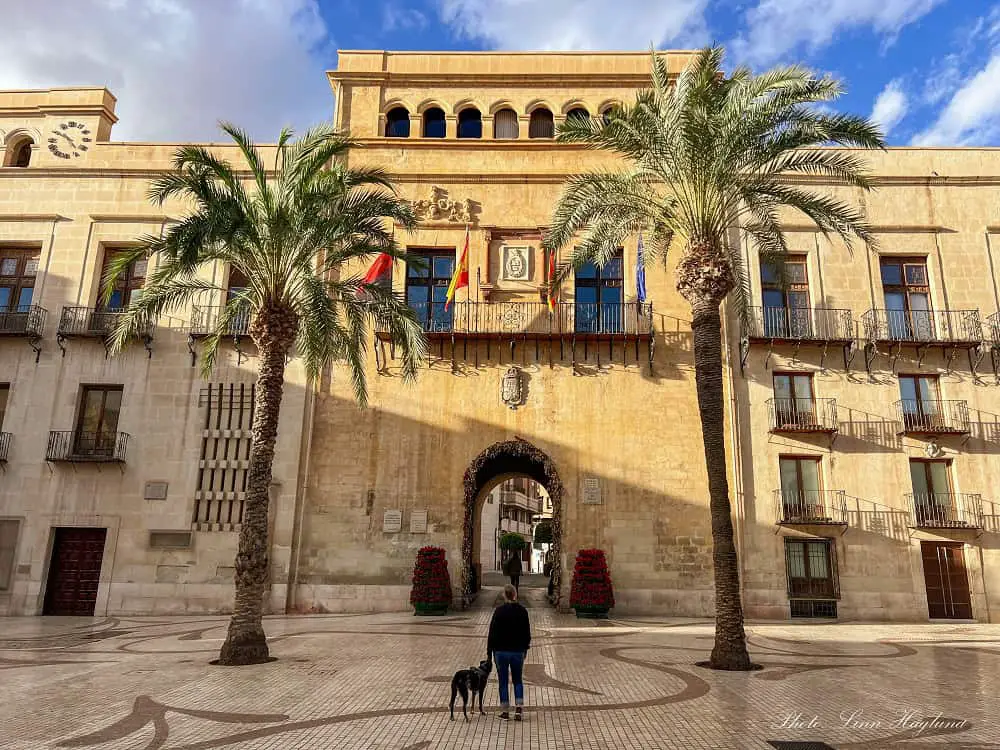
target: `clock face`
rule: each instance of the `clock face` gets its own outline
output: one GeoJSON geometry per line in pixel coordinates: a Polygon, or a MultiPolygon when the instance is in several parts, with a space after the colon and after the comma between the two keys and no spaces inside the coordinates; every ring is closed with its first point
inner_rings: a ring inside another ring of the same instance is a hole
{"type": "Polygon", "coordinates": [[[76,158],[88,150],[92,141],[90,129],[83,123],[71,120],[60,124],[58,128],[52,130],[48,138],[48,148],[51,153],[60,158],[65,159],[76,158]]]}

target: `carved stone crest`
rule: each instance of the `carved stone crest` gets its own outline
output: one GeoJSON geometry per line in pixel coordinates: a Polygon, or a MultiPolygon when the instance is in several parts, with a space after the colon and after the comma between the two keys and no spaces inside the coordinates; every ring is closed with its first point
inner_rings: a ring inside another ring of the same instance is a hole
{"type": "Polygon", "coordinates": [[[409,202],[418,221],[443,221],[460,224],[470,223],[474,222],[473,209],[473,203],[470,199],[458,200],[450,199],[447,189],[432,185],[429,198],[409,202]]]}
{"type": "Polygon", "coordinates": [[[511,366],[504,375],[501,382],[501,396],[504,403],[514,410],[523,402],[523,391],[522,374],[519,368],[515,366],[511,366]]]}

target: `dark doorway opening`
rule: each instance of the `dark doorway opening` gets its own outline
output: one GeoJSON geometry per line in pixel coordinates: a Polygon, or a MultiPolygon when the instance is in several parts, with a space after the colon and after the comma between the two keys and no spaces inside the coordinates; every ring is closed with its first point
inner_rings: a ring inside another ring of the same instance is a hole
{"type": "Polygon", "coordinates": [[[93,616],[95,612],[100,576],[107,530],[103,528],[56,528],[43,608],[43,615],[82,616],[93,616]]]}
{"type": "Polygon", "coordinates": [[[560,557],[561,549],[561,513],[564,489],[554,464],[547,454],[525,440],[517,438],[493,444],[478,456],[466,470],[463,480],[465,503],[462,555],[462,599],[463,609],[471,604],[482,585],[482,572],[480,562],[481,508],[487,496],[497,485],[516,477],[528,478],[541,485],[551,504],[551,542],[548,547],[552,563],[551,574],[556,606],[560,595],[561,575],[560,557]]]}

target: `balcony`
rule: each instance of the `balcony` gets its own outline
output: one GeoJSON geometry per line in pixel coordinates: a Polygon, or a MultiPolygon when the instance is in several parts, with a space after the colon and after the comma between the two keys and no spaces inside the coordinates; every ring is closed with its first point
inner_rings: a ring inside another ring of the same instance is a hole
{"type": "MultiPolygon", "coordinates": [[[[85,307],[63,307],[57,334],[62,338],[77,337],[90,337],[108,339],[112,334],[124,314],[124,309],[105,309],[85,307]]],[[[142,338],[152,338],[152,332],[151,324],[141,335],[142,338]]]]}
{"type": "Polygon", "coordinates": [[[989,342],[995,347],[1000,347],[1000,312],[991,315],[987,318],[986,326],[989,342]]]}
{"type": "Polygon", "coordinates": [[[34,339],[42,338],[47,312],[44,308],[36,305],[25,305],[4,310],[0,309],[0,336],[24,337],[34,339]]]}
{"type": "Polygon", "coordinates": [[[749,320],[745,322],[748,327],[744,332],[745,337],[752,341],[783,341],[848,342],[854,339],[854,326],[852,312],[848,309],[792,307],[754,307],[749,309],[749,320]]]}
{"type": "MultiPolygon", "coordinates": [[[[189,325],[188,332],[192,337],[203,338],[215,332],[223,306],[193,306],[191,320],[189,325]]],[[[225,336],[236,338],[247,336],[249,327],[250,315],[248,310],[240,310],[229,322],[225,336]]]]}
{"type": "Polygon", "coordinates": [[[8,460],[10,446],[12,438],[11,433],[4,432],[0,432],[0,464],[5,464],[8,460]]]}
{"type": "Polygon", "coordinates": [[[103,432],[99,433],[70,431],[50,431],[46,455],[46,461],[76,463],[125,463],[126,455],[129,434],[121,432],[103,432]]]}
{"type": "Polygon", "coordinates": [[[568,302],[556,303],[555,310],[550,312],[547,303],[529,302],[457,302],[445,309],[444,303],[410,303],[428,336],[460,336],[464,338],[504,338],[508,336],[522,338],[649,338],[652,332],[652,303],[597,303],[589,304],[568,302]]]}
{"type": "Polygon", "coordinates": [[[983,501],[979,494],[959,493],[910,493],[905,496],[913,514],[913,524],[915,528],[930,528],[981,529],[983,525],[983,501]]]}
{"type": "Polygon", "coordinates": [[[970,433],[970,422],[967,402],[956,400],[947,401],[935,400],[907,400],[895,401],[899,429],[897,435],[964,435],[970,433]]]}
{"type": "Polygon", "coordinates": [[[777,523],[785,526],[812,525],[847,526],[846,497],[844,490],[809,490],[788,492],[779,489],[774,491],[776,507],[777,523]]]}
{"type": "Polygon", "coordinates": [[[872,309],[863,314],[861,321],[865,337],[869,342],[906,343],[921,345],[957,346],[971,348],[979,345],[984,340],[979,310],[898,310],[872,309]]]}
{"type": "Polygon", "coordinates": [[[771,433],[813,433],[832,434],[838,431],[836,399],[794,398],[773,398],[766,402],[769,412],[771,433]]]}

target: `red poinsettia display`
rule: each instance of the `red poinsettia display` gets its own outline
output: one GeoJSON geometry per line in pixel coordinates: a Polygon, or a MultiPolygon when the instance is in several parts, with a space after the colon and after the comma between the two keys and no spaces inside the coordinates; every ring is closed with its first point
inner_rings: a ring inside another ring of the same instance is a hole
{"type": "Polygon", "coordinates": [[[410,601],[416,608],[447,608],[452,602],[452,591],[445,550],[439,547],[426,546],[418,551],[412,579],[410,601]]]}
{"type": "Polygon", "coordinates": [[[583,549],[578,552],[575,563],[570,599],[570,606],[575,609],[590,611],[599,610],[606,610],[614,607],[615,602],[612,583],[604,552],[599,549],[583,549]]]}

